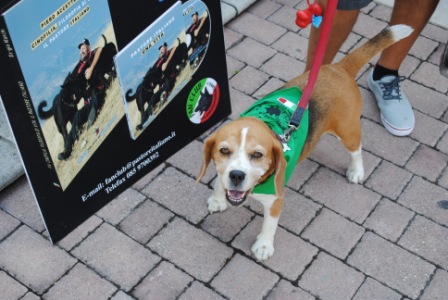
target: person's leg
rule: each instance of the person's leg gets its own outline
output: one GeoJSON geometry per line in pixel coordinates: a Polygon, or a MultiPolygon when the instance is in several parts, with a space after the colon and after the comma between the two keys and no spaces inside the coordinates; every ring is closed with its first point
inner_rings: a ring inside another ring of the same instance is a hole
{"type": "Polygon", "coordinates": [[[397,71],[411,48],[428,22],[431,16],[437,7],[439,0],[395,0],[390,22],[390,25],[403,24],[411,26],[414,30],[410,36],[389,47],[383,51],[378,62],[378,64],[385,68],[397,71]]]}
{"type": "Polygon", "coordinates": [[[386,49],[382,53],[377,64],[369,76],[368,83],[371,90],[374,94],[381,114],[381,120],[387,131],[394,135],[401,136],[409,135],[413,130],[415,126],[415,119],[411,104],[406,96],[401,89],[400,84],[405,78],[399,75],[398,71],[406,56],[427,23],[438,4],[438,0],[395,0],[390,23],[391,25],[404,24],[411,26],[414,30],[412,34],[406,38],[386,49]]]}
{"type": "MultiPolygon", "coordinates": [[[[334,16],[332,28],[325,55],[323,60],[323,64],[330,64],[351,31],[358,17],[360,10],[371,2],[370,0],[342,0],[338,2],[338,8],[334,16]]],[[[311,27],[307,52],[306,67],[305,72],[311,69],[319,38],[320,32],[320,28],[311,27]]],[[[325,9],[328,0],[317,0],[316,3],[320,4],[325,9]]]]}

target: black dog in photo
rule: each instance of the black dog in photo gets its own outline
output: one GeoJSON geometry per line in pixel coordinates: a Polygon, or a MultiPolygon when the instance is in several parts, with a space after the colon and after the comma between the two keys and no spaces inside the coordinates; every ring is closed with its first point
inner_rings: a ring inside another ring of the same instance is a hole
{"type": "Polygon", "coordinates": [[[88,95],[90,95],[92,90],[100,86],[107,88],[115,75],[113,58],[117,52],[116,46],[110,42],[108,43],[106,38],[103,34],[104,46],[93,73],[91,79],[87,80],[82,74],[76,74],[77,65],[73,72],[69,73],[65,79],[60,91],[54,98],[52,106],[49,110],[43,110],[49,104],[44,99],[38,106],[38,114],[41,119],[47,119],[53,116],[58,130],[62,135],[64,139],[64,143],[66,143],[68,134],[66,126],[68,122],[72,123],[75,115],[78,110],[77,106],[82,97],[85,101],[88,95]],[[108,76],[106,79],[106,73],[108,76]]]}
{"type": "Polygon", "coordinates": [[[159,83],[161,76],[158,71],[156,67],[151,67],[145,75],[142,82],[138,86],[134,94],[131,95],[133,89],[128,89],[125,96],[127,102],[132,102],[130,101],[136,100],[137,107],[141,114],[141,120],[140,124],[135,128],[140,131],[143,127],[143,126],[146,121],[145,116],[145,104],[149,103],[154,94],[154,89],[159,83]]]}
{"type": "Polygon", "coordinates": [[[67,123],[73,121],[74,116],[78,110],[77,106],[81,98],[85,97],[86,88],[84,83],[73,73],[69,73],[65,79],[60,91],[54,98],[52,107],[46,111],[44,109],[47,105],[47,101],[42,101],[38,107],[38,114],[41,119],[47,119],[53,116],[58,130],[62,135],[65,143],[68,135],[67,128],[67,123]]]}
{"type": "Polygon", "coordinates": [[[203,89],[206,91],[202,92],[201,90],[201,95],[197,105],[194,111],[194,112],[198,112],[201,114],[208,110],[212,102],[213,96],[213,95],[209,93],[207,88],[203,89]]]}
{"type": "Polygon", "coordinates": [[[157,61],[147,72],[142,81],[138,86],[134,94],[132,94],[132,89],[128,89],[125,96],[127,102],[131,102],[135,100],[141,115],[141,122],[136,126],[136,130],[142,130],[144,124],[153,113],[155,106],[160,102],[166,101],[173,88],[174,88],[176,79],[180,72],[185,66],[188,60],[187,45],[178,39],[179,45],[169,50],[174,52],[165,70],[163,72],[157,61]],[[148,104],[147,108],[145,110],[145,104],[148,104]],[[158,85],[156,93],[155,90],[158,85]]]}

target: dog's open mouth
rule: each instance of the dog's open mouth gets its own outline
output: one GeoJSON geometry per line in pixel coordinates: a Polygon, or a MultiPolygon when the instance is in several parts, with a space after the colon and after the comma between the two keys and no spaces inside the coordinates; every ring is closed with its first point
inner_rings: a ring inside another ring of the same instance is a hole
{"type": "Polygon", "coordinates": [[[226,195],[227,200],[232,206],[236,206],[240,205],[245,201],[247,196],[250,193],[247,191],[243,192],[245,191],[231,190],[227,190],[226,195]]]}

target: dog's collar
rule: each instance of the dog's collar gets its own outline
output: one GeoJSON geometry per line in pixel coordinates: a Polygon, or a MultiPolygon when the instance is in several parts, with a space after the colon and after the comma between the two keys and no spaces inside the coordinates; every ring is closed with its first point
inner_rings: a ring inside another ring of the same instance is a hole
{"type": "MultiPolygon", "coordinates": [[[[285,185],[291,176],[297,163],[305,143],[308,132],[308,126],[309,114],[307,109],[304,113],[299,128],[293,132],[288,143],[283,143],[279,135],[283,134],[289,125],[289,121],[299,102],[301,95],[301,90],[296,87],[286,89],[277,91],[264,97],[256,102],[240,115],[242,117],[255,117],[261,120],[274,132],[276,137],[280,140],[283,146],[283,150],[287,165],[285,173],[285,185]]],[[[272,174],[254,188],[253,193],[266,194],[275,194],[274,179],[274,175],[272,174]]]]}

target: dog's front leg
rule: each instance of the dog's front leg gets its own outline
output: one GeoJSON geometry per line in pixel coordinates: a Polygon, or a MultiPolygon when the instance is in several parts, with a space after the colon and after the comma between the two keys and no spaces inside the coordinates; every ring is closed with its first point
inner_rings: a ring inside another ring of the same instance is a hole
{"type": "Polygon", "coordinates": [[[350,158],[350,163],[347,171],[346,176],[349,181],[353,183],[358,183],[362,182],[364,175],[364,169],[362,155],[362,147],[360,146],[356,151],[352,152],[350,152],[351,157],[350,158]]]}
{"type": "Polygon", "coordinates": [[[218,212],[222,212],[228,208],[228,205],[225,197],[225,191],[221,183],[219,175],[218,176],[215,181],[214,186],[214,190],[212,194],[210,196],[207,201],[208,205],[208,209],[210,213],[218,212]]]}
{"type": "Polygon", "coordinates": [[[264,217],[263,222],[262,229],[258,236],[256,241],[253,245],[251,249],[252,252],[257,259],[258,260],[266,260],[274,254],[274,238],[278,224],[282,203],[282,199],[279,199],[272,195],[262,195],[258,194],[253,197],[262,203],[264,208],[264,217]]]}

